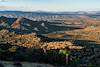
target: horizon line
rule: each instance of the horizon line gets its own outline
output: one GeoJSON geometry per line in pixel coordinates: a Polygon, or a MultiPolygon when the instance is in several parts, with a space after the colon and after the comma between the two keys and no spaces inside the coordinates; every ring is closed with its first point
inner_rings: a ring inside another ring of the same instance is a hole
{"type": "Polygon", "coordinates": [[[68,11],[70,10],[62,11],[58,11],[46,10],[32,10],[34,11],[28,10],[30,11],[24,10],[0,10],[1,11],[13,11],[26,12],[99,12],[100,10],[74,10],[68,11]]]}

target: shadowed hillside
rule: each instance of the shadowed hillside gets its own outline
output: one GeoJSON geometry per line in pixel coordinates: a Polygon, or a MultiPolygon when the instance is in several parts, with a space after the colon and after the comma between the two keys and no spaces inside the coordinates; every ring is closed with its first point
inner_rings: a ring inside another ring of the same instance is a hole
{"type": "Polygon", "coordinates": [[[59,25],[56,25],[56,23],[51,22],[53,23],[46,21],[33,21],[23,17],[15,18],[10,18],[4,17],[2,16],[0,20],[1,24],[0,26],[2,30],[4,28],[5,29],[9,29],[7,30],[12,31],[19,34],[26,34],[30,33],[35,32],[39,34],[46,34],[52,32],[59,31],[63,31],[77,29],[77,27],[72,27],[62,26],[64,25],[60,23],[59,25]]]}
{"type": "MultiPolygon", "coordinates": [[[[36,13],[36,14],[29,12],[31,13],[26,12],[25,15],[22,11],[21,13],[23,14],[19,14],[20,13],[19,11],[18,15],[19,16],[13,14],[14,15],[9,15],[3,16],[0,17],[0,60],[2,60],[2,62],[0,62],[0,65],[4,64],[12,64],[12,66],[18,66],[18,65],[22,67],[26,65],[24,64],[27,63],[27,65],[33,65],[33,63],[40,63],[37,65],[44,64],[51,64],[58,67],[63,67],[61,66],[68,67],[100,67],[100,58],[99,60],[100,54],[100,28],[99,23],[100,25],[99,15],[97,16],[86,14],[76,14],[78,13],[72,14],[68,14],[64,13],[64,15],[63,15],[59,13],[55,15],[55,13],[51,14],[47,13],[42,13],[44,14],[36,13]],[[34,14],[35,16],[32,15],[34,14]],[[39,14],[41,15],[38,15],[39,14]],[[44,15],[45,14],[47,15],[44,15]]],[[[4,12],[8,14],[10,13],[4,12]]]]}

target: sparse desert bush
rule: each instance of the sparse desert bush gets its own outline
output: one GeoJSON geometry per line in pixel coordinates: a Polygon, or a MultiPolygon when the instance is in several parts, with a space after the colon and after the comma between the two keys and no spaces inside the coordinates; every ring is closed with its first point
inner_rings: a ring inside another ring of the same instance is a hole
{"type": "Polygon", "coordinates": [[[42,45],[42,49],[43,48],[47,50],[52,50],[52,49],[56,50],[59,49],[57,50],[62,49],[79,49],[79,50],[83,48],[84,47],[79,46],[75,46],[75,45],[68,41],[63,41],[59,42],[54,42],[44,43],[44,45],[42,45]]]}
{"type": "Polygon", "coordinates": [[[13,46],[7,50],[10,52],[16,52],[17,51],[17,47],[15,46],[13,46]]]}

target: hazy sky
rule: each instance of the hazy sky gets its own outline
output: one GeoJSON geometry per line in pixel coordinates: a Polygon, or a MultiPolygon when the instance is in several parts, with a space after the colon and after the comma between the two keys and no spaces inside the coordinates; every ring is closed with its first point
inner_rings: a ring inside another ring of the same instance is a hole
{"type": "Polygon", "coordinates": [[[38,10],[47,11],[95,11],[100,10],[100,0],[0,0],[0,10],[14,10],[29,11],[34,11],[38,10]]]}

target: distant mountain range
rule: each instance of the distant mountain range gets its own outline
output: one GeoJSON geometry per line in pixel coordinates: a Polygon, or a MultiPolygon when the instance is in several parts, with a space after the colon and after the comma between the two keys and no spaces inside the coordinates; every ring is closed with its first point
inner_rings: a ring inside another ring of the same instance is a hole
{"type": "Polygon", "coordinates": [[[65,25],[60,21],[59,23],[46,21],[40,20],[42,21],[35,21],[31,19],[35,18],[32,16],[54,16],[52,15],[58,16],[62,15],[66,16],[64,15],[70,16],[74,16],[79,15],[77,16],[84,15],[98,15],[99,17],[100,13],[99,11],[97,12],[90,12],[92,13],[86,12],[81,12],[83,11],[77,12],[45,12],[41,11],[37,12],[39,11],[35,12],[29,12],[15,11],[0,11],[0,29],[8,29],[9,31],[13,31],[17,33],[23,34],[24,33],[30,33],[35,32],[39,34],[43,34],[48,33],[59,31],[66,31],[70,29],[71,30],[76,28],[74,27],[69,27],[65,25]]]}
{"type": "Polygon", "coordinates": [[[52,12],[40,11],[29,12],[19,11],[0,11],[0,14],[11,14],[15,15],[13,14],[20,15],[26,14],[27,16],[27,14],[30,15],[35,15],[33,16],[38,15],[69,15],[67,14],[72,15],[86,15],[93,14],[100,15],[100,11],[91,11],[87,12],[83,11],[71,12],[52,12]]]}

